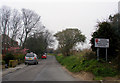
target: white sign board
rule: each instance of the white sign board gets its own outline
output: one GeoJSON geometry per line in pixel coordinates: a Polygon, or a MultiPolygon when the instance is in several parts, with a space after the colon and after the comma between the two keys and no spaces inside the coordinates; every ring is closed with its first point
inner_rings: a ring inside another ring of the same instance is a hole
{"type": "Polygon", "coordinates": [[[98,38],[95,38],[95,47],[106,48],[110,47],[109,46],[109,39],[104,39],[100,38],[102,39],[98,38]]]}

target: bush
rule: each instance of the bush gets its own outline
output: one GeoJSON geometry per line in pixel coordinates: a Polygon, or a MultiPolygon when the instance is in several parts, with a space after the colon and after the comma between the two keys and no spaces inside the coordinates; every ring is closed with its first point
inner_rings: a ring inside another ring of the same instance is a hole
{"type": "Polygon", "coordinates": [[[19,54],[18,55],[14,55],[16,60],[24,60],[25,56],[26,55],[19,54]]]}
{"type": "Polygon", "coordinates": [[[15,60],[15,56],[11,54],[7,54],[3,57],[3,61],[4,60],[6,64],[9,64],[9,60],[15,60]]]}
{"type": "Polygon", "coordinates": [[[100,76],[104,77],[111,76],[109,77],[117,75],[117,73],[116,69],[112,68],[113,67],[109,64],[101,60],[101,62],[98,61],[94,59],[88,60],[85,58],[84,57],[80,58],[77,56],[70,56],[66,57],[62,56],[56,56],[56,58],[58,61],[60,63],[66,67],[69,71],[74,72],[86,71],[91,72],[96,76],[100,76]]]}
{"type": "Polygon", "coordinates": [[[9,65],[9,60],[19,60],[17,61],[21,60],[24,60],[25,55],[20,54],[16,55],[10,54],[6,54],[3,58],[3,59],[5,62],[5,63],[9,65]]]}
{"type": "Polygon", "coordinates": [[[56,56],[56,58],[58,61],[58,62],[67,67],[67,69],[73,72],[75,72],[77,71],[73,68],[77,68],[75,67],[79,65],[78,62],[79,64],[79,60],[80,59],[76,58],[76,56],[70,56],[66,57],[62,56],[56,56]]]}
{"type": "Polygon", "coordinates": [[[64,57],[62,56],[56,56],[57,61],[60,63],[61,63],[61,62],[64,57]]]}
{"type": "Polygon", "coordinates": [[[97,68],[93,69],[93,74],[97,76],[101,76],[105,77],[110,76],[111,77],[116,75],[117,73],[117,71],[115,69],[103,67],[104,68],[97,68]]]}
{"type": "Polygon", "coordinates": [[[90,50],[91,51],[86,52],[84,56],[86,59],[87,60],[96,59],[97,58],[95,54],[95,52],[94,52],[90,50]]]}

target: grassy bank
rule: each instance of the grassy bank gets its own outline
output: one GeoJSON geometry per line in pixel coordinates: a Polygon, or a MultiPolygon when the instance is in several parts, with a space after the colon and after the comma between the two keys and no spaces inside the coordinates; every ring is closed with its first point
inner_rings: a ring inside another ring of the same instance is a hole
{"type": "Polygon", "coordinates": [[[84,71],[91,72],[96,76],[95,80],[103,79],[101,78],[104,77],[113,77],[117,75],[118,73],[116,69],[110,64],[106,62],[101,60],[102,61],[98,61],[94,59],[92,59],[88,60],[81,55],[71,56],[63,57],[65,56],[60,55],[58,56],[56,56],[56,58],[60,64],[66,67],[69,71],[73,72],[77,72],[84,71]]]}

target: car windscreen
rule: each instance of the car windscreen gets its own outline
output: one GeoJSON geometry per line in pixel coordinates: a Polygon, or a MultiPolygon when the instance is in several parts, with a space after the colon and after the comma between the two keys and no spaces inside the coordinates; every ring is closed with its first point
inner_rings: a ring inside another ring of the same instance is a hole
{"type": "Polygon", "coordinates": [[[34,54],[26,54],[26,57],[34,57],[34,54]]]}
{"type": "Polygon", "coordinates": [[[47,55],[42,55],[45,56],[47,55]]]}

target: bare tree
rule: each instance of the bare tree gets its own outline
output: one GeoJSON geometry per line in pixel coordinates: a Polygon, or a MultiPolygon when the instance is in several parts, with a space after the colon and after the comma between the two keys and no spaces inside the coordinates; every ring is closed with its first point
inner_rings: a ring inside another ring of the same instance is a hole
{"type": "Polygon", "coordinates": [[[11,24],[11,27],[10,28],[12,33],[11,34],[11,38],[14,40],[16,40],[16,38],[20,29],[22,26],[21,21],[22,23],[21,14],[17,11],[19,10],[14,9],[12,13],[11,22],[10,20],[11,24]]]}
{"type": "Polygon", "coordinates": [[[53,35],[47,30],[45,30],[44,34],[45,42],[48,44],[46,48],[49,46],[52,46],[54,42],[53,35]]]}
{"type": "Polygon", "coordinates": [[[7,34],[9,37],[10,26],[9,28],[10,24],[10,20],[11,10],[9,7],[3,6],[0,10],[0,26],[2,34],[3,34],[2,37],[3,41],[2,39],[2,44],[3,48],[7,48],[6,49],[10,46],[9,45],[7,34]]]}
{"type": "Polygon", "coordinates": [[[25,31],[23,27],[19,30],[21,31],[18,33],[18,38],[20,41],[20,47],[22,47],[24,39],[25,34],[24,36],[25,31]]]}
{"type": "Polygon", "coordinates": [[[6,35],[8,31],[8,36],[9,34],[9,24],[11,12],[11,9],[9,7],[3,6],[0,11],[0,26],[2,31],[3,32],[1,33],[6,35]]]}
{"type": "Polygon", "coordinates": [[[25,38],[22,46],[24,47],[22,48],[24,48],[27,38],[29,34],[32,30],[36,28],[37,25],[40,21],[40,16],[33,11],[28,9],[22,9],[22,15],[23,19],[24,29],[23,29],[25,34],[25,38]]]}

